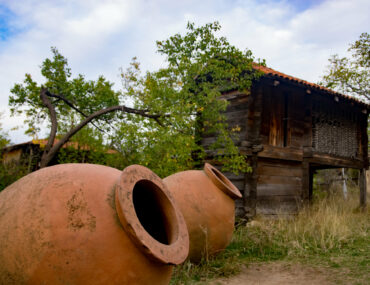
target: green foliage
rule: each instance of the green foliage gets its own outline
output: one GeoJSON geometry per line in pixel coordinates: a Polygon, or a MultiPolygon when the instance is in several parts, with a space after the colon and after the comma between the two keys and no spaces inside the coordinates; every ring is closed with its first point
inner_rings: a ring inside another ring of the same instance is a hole
{"type": "Polygon", "coordinates": [[[57,163],[89,163],[96,164],[105,165],[121,169],[128,165],[124,163],[120,153],[108,148],[104,143],[103,134],[99,131],[86,126],[78,132],[70,141],[70,144],[65,148],[60,149],[54,162],[57,163]]]}
{"type": "MultiPolygon", "coordinates": [[[[45,121],[50,124],[49,111],[41,100],[40,93],[42,87],[47,88],[57,115],[58,125],[57,136],[61,137],[76,126],[88,115],[99,110],[127,102],[151,117],[118,112],[106,114],[97,118],[93,125],[105,131],[104,137],[92,127],[79,131],[80,135],[75,138],[81,145],[86,144],[93,145],[94,149],[98,149],[96,142],[101,145],[108,142],[119,151],[122,167],[130,164],[137,163],[147,166],[163,177],[174,172],[197,167],[207,154],[201,145],[201,140],[204,135],[217,135],[217,141],[211,146],[217,150],[218,160],[223,163],[224,169],[235,173],[251,171],[244,157],[239,154],[238,148],[234,145],[233,138],[235,130],[229,130],[224,113],[228,102],[222,99],[222,92],[238,89],[244,92],[248,92],[253,81],[261,75],[252,68],[253,58],[250,49],[243,52],[228,43],[225,38],[216,36],[221,26],[216,22],[197,28],[190,22],[187,27],[188,31],[185,35],[177,34],[164,41],[157,41],[158,52],[166,57],[167,67],[141,75],[139,64],[135,58],[126,72],[122,72],[123,92],[114,92],[111,84],[102,77],[95,81],[87,81],[82,74],[73,78],[66,58],[61,55],[56,48],[52,48],[53,58],[45,60],[41,66],[41,73],[45,79],[44,85],[37,84],[27,73],[23,84],[14,84],[9,101],[12,115],[25,114],[27,118],[25,122],[28,126],[27,133],[36,137],[45,121]]],[[[60,153],[59,161],[67,162],[82,159],[70,153],[60,153]]]]}
{"type": "Polygon", "coordinates": [[[323,76],[321,84],[334,89],[340,92],[358,97],[368,103],[370,99],[370,84],[369,86],[370,78],[370,35],[367,33],[361,33],[359,40],[352,44],[348,50],[351,54],[351,57],[343,57],[341,58],[337,55],[333,55],[329,60],[328,73],[324,76],[323,76]]]}
{"type": "MultiPolygon", "coordinates": [[[[17,180],[19,175],[21,175],[21,172],[17,172],[10,170],[14,168],[9,165],[8,167],[5,166],[2,159],[2,149],[11,141],[9,141],[7,133],[3,132],[2,125],[0,122],[0,175],[0,191],[16,180],[17,180]]],[[[0,118],[2,117],[3,113],[0,113],[0,118]]]]}
{"type": "MultiPolygon", "coordinates": [[[[15,84],[11,91],[12,94],[9,98],[9,104],[12,115],[17,115],[24,114],[27,118],[24,123],[29,126],[25,133],[36,137],[40,131],[41,126],[48,122],[50,126],[49,111],[40,99],[40,93],[41,87],[46,87],[50,93],[61,95],[67,101],[56,98],[53,102],[57,115],[58,123],[58,133],[62,134],[73,128],[77,124],[85,117],[83,114],[88,115],[98,110],[111,106],[118,105],[119,101],[119,94],[112,90],[112,83],[108,82],[102,75],[95,81],[87,81],[81,74],[74,78],[73,77],[66,58],[60,54],[56,48],[51,49],[53,55],[53,59],[46,58],[41,66],[41,72],[46,82],[42,85],[37,84],[32,78],[30,74],[26,74],[23,84],[15,84]],[[72,103],[77,108],[72,108],[66,101],[72,103]]],[[[105,121],[113,117],[112,113],[101,117],[96,123],[107,130],[109,130],[109,125],[105,124],[105,121]]]]}
{"type": "Polygon", "coordinates": [[[216,22],[200,27],[196,27],[190,22],[187,27],[188,32],[184,35],[177,34],[164,41],[157,41],[158,52],[166,57],[167,66],[157,71],[141,75],[139,64],[135,58],[128,69],[122,75],[125,95],[132,100],[135,108],[149,110],[154,113],[166,114],[160,125],[153,121],[145,118],[131,118],[132,123],[120,126],[121,148],[133,155],[133,161],[147,165],[161,176],[165,176],[174,172],[195,167],[205,156],[205,151],[200,145],[202,136],[206,134],[217,134],[217,141],[212,148],[219,150],[219,160],[223,162],[224,170],[230,170],[234,172],[244,171],[251,171],[245,160],[239,153],[232,139],[233,133],[229,129],[223,113],[227,106],[227,101],[222,99],[222,92],[234,89],[238,89],[246,92],[250,89],[252,82],[261,75],[252,68],[253,57],[250,50],[243,52],[228,43],[224,37],[217,37],[216,33],[220,30],[220,25],[216,22]]]}
{"type": "MultiPolygon", "coordinates": [[[[6,145],[10,143],[10,140],[8,138],[8,134],[3,131],[1,121],[0,123],[0,156],[1,154],[1,149],[6,146],[6,145]]],[[[0,112],[0,119],[2,118],[3,114],[3,113],[0,112]]]]}
{"type": "Polygon", "coordinates": [[[4,165],[1,161],[0,166],[0,191],[4,189],[11,184],[27,174],[27,167],[16,162],[10,162],[4,165]]]}

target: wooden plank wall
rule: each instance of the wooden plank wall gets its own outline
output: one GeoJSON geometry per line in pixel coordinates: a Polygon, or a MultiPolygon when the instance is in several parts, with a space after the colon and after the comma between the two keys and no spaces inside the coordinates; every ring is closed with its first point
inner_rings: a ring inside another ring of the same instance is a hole
{"type": "Polygon", "coordinates": [[[262,142],[260,133],[261,127],[263,108],[263,102],[264,86],[259,82],[252,87],[251,96],[249,96],[249,102],[247,116],[248,117],[247,124],[247,131],[245,139],[243,143],[245,154],[248,155],[248,160],[249,164],[253,171],[245,173],[243,197],[243,205],[244,217],[251,218],[256,215],[257,193],[257,181],[258,177],[257,172],[258,158],[258,154],[262,149],[262,142]]]}
{"type": "Polygon", "coordinates": [[[282,214],[287,215],[298,213],[297,212],[302,199],[302,164],[299,162],[279,160],[273,159],[259,158],[257,171],[258,175],[257,190],[257,214],[270,215],[282,214]]]}
{"type": "Polygon", "coordinates": [[[243,140],[245,140],[247,129],[249,94],[240,94],[239,92],[235,92],[224,96],[225,99],[228,100],[229,105],[228,106],[226,112],[227,121],[229,128],[236,130],[236,139],[234,143],[239,146],[243,140]]]}
{"type": "Polygon", "coordinates": [[[305,119],[305,94],[304,90],[296,88],[288,88],[284,86],[276,86],[266,85],[264,89],[263,104],[263,112],[261,128],[261,138],[263,144],[278,147],[283,147],[302,148],[303,144],[303,135],[310,127],[310,122],[305,119]],[[284,124],[286,124],[286,128],[284,131],[284,124]]]}
{"type": "MultiPolygon", "coordinates": [[[[234,142],[238,147],[245,138],[247,125],[248,97],[249,95],[238,92],[231,92],[224,95],[223,94],[222,99],[228,100],[229,104],[225,113],[227,121],[229,128],[235,130],[235,138],[234,142]]],[[[209,158],[215,157],[217,150],[215,151],[210,149],[211,145],[215,143],[217,139],[217,134],[210,133],[204,135],[201,142],[203,147],[205,148],[209,158]]]]}
{"type": "Polygon", "coordinates": [[[310,116],[306,116],[306,111],[305,100],[307,95],[304,89],[292,87],[283,83],[277,85],[271,84],[265,84],[263,100],[263,112],[261,128],[261,137],[264,148],[258,155],[257,179],[257,214],[272,216],[277,214],[284,215],[296,214],[302,201],[303,155],[304,135],[309,131],[310,125],[310,116]]]}
{"type": "MultiPolygon", "coordinates": [[[[222,172],[221,167],[219,166],[214,166],[217,168],[237,187],[243,195],[244,183],[244,173],[239,173],[239,175],[236,175],[232,173],[228,172],[222,172]]],[[[240,217],[244,216],[243,203],[243,199],[237,199],[235,202],[236,212],[236,216],[240,217]]]]}
{"type": "Polygon", "coordinates": [[[304,116],[306,115],[307,105],[306,107],[307,102],[306,97],[311,95],[305,94],[304,90],[295,88],[288,93],[289,97],[288,104],[289,107],[288,122],[289,133],[288,146],[292,148],[297,148],[302,149],[304,144],[305,144],[304,139],[304,135],[310,131],[311,125],[311,117],[304,116]]]}

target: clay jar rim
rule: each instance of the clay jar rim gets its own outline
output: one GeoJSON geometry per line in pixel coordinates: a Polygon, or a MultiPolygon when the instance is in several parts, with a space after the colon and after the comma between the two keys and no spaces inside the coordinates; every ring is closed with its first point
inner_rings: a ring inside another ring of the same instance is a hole
{"type": "Polygon", "coordinates": [[[156,174],[146,167],[138,165],[131,165],[123,170],[119,180],[116,186],[115,197],[115,202],[119,219],[125,231],[136,246],[150,259],[162,263],[172,265],[176,265],[184,262],[188,255],[189,249],[189,237],[188,232],[184,218],[171,194],[166,186],[156,174]],[[135,185],[142,180],[154,184],[157,191],[161,192],[161,198],[166,200],[164,205],[172,210],[164,209],[166,217],[169,213],[171,215],[169,223],[171,227],[171,234],[169,244],[162,243],[157,240],[144,228],[137,215],[133,199],[133,193],[135,185]]]}
{"type": "Polygon", "coordinates": [[[216,186],[229,196],[234,199],[241,198],[242,196],[238,188],[225,176],[217,169],[209,163],[205,163],[204,168],[204,170],[206,174],[216,186]]]}

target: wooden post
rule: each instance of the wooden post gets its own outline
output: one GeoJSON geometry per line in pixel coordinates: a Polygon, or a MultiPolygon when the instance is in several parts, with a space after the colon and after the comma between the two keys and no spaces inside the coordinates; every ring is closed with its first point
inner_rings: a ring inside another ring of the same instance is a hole
{"type": "Polygon", "coordinates": [[[361,132],[362,147],[363,159],[363,166],[361,170],[360,171],[360,207],[363,209],[367,208],[366,207],[366,193],[367,195],[366,170],[367,170],[369,166],[368,147],[368,136],[367,132],[368,126],[368,113],[367,111],[365,115],[365,112],[362,117],[361,132]]]}
{"type": "Polygon", "coordinates": [[[257,162],[258,158],[257,155],[253,154],[250,161],[250,165],[253,169],[251,173],[246,173],[245,176],[245,183],[243,197],[243,206],[244,214],[247,219],[253,218],[256,214],[257,194],[257,173],[256,175],[257,169],[257,162]]]}
{"type": "Polygon", "coordinates": [[[252,173],[245,173],[245,180],[243,198],[243,206],[245,217],[248,219],[253,217],[256,215],[257,195],[257,183],[258,177],[257,173],[258,161],[258,152],[262,150],[260,134],[261,123],[262,109],[262,103],[263,89],[262,84],[257,83],[255,88],[252,89],[252,93],[249,99],[247,124],[246,141],[249,149],[250,150],[246,152],[251,153],[249,162],[251,167],[253,168],[252,173]]]}
{"type": "Polygon", "coordinates": [[[315,171],[310,167],[309,170],[309,200],[311,203],[313,196],[313,189],[314,175],[315,171]]]}
{"type": "Polygon", "coordinates": [[[304,203],[310,202],[312,198],[313,182],[313,171],[310,167],[309,161],[313,154],[313,146],[312,131],[313,133],[312,126],[312,97],[311,91],[304,94],[304,107],[305,105],[304,114],[304,119],[305,123],[303,138],[303,151],[302,174],[302,189],[301,196],[304,203]]]}
{"type": "Polygon", "coordinates": [[[308,159],[304,159],[302,165],[302,190],[301,194],[302,199],[304,202],[308,202],[310,199],[310,173],[309,164],[307,160],[308,159]]]}
{"type": "Polygon", "coordinates": [[[360,170],[360,182],[359,180],[360,188],[360,208],[364,209],[366,208],[367,196],[366,198],[367,191],[366,174],[366,169],[364,168],[360,170]]]}

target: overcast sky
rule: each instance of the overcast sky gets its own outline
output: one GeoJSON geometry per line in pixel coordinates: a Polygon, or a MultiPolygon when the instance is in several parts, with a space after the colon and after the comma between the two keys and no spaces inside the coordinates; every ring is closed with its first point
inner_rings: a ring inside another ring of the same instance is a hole
{"type": "MultiPolygon", "coordinates": [[[[184,32],[188,21],[195,22],[197,26],[218,20],[222,26],[221,35],[226,36],[230,43],[243,50],[247,48],[251,49],[255,57],[265,59],[268,66],[284,73],[316,83],[323,74],[330,55],[337,53],[344,56],[350,43],[358,39],[361,33],[370,31],[370,0],[362,0],[230,0],[107,0],[0,0],[0,108],[5,114],[1,120],[4,129],[10,129],[23,121],[19,118],[9,118],[7,111],[9,91],[14,84],[22,82],[26,73],[30,73],[35,80],[42,82],[39,67],[44,59],[51,56],[50,47],[55,46],[67,59],[74,75],[80,73],[93,80],[102,75],[114,83],[116,89],[120,89],[119,67],[127,67],[132,57],[137,56],[144,70],[154,70],[161,66],[164,59],[156,53],[155,41],[165,39],[174,34],[184,32]]],[[[24,129],[9,132],[13,143],[23,142],[31,139],[23,135],[24,129]]]]}

